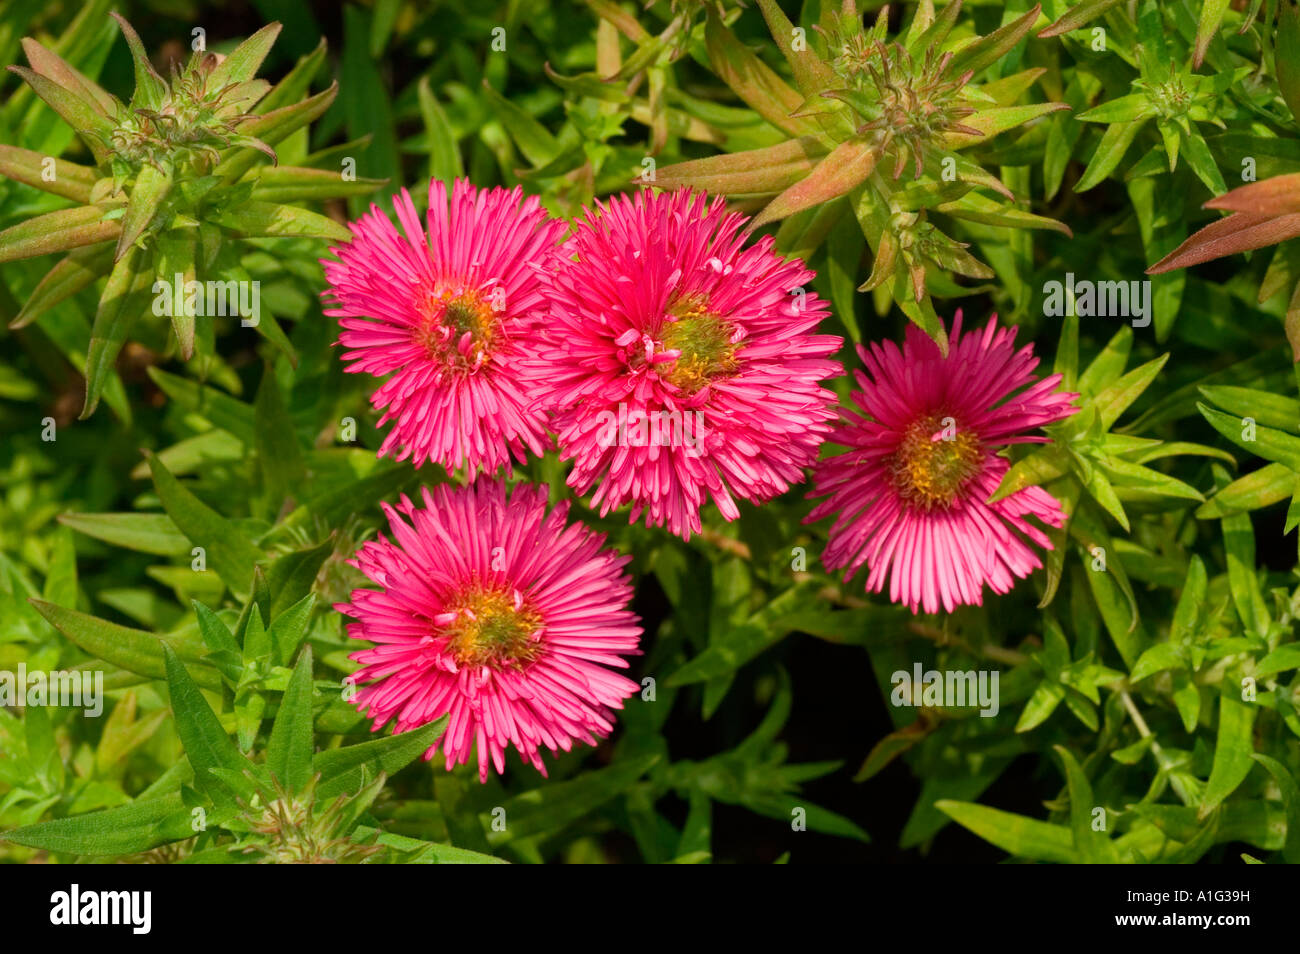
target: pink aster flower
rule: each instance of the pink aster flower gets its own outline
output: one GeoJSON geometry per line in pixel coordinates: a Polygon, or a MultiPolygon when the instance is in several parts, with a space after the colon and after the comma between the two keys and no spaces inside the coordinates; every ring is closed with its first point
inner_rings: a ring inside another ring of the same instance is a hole
{"type": "Polygon", "coordinates": [[[395,422],[378,453],[420,465],[429,459],[452,470],[463,465],[491,473],[544,450],[546,417],[531,406],[530,386],[522,375],[518,360],[536,349],[534,322],[544,292],[538,270],[554,267],[556,242],[564,224],[550,219],[535,196],[523,200],[521,189],[478,190],[466,180],[456,180],[450,200],[442,181],[430,181],[426,232],[405,189],[393,201],[405,237],[376,205],[351,226],[354,237],[348,245],[331,249],[340,261],[325,260],[327,315],[339,317],[347,371],[390,377],[371,395],[372,406],[385,411],[379,423],[395,422]]]}
{"type": "Polygon", "coordinates": [[[701,529],[699,508],[710,497],[728,521],[740,515],[733,496],[761,503],[800,482],[835,420],[835,395],[818,384],[842,370],[830,357],[843,340],[814,333],[828,306],[807,288],[814,274],[799,261],[788,261],[774,253],[770,236],[746,247],[745,216],[725,212],[724,203],[687,191],[654,195],[644,191],[616,197],[588,212],[565,247],[565,262],[552,281],[548,330],[552,347],[543,354],[545,396],[563,459],[575,461],[567,483],[582,495],[598,484],[591,503],[603,514],[630,503],[631,517],[684,536],[701,529]]]}
{"type": "Polygon", "coordinates": [[[476,749],[480,778],[486,780],[490,758],[498,773],[504,772],[504,751],[510,744],[545,776],[540,748],[569,751],[575,740],[593,745],[612,730],[612,712],[640,686],[605,667],[627,668],[625,656],[637,654],[641,626],[627,607],[632,595],[629,577],[621,571],[631,558],[603,548],[604,538],[579,524],[566,526],[566,502],[548,512],[544,488],[519,485],[509,497],[502,483],[482,477],[470,487],[423,489],[423,509],[403,495],[397,507],[383,506],[394,537],[365,543],[351,562],[382,589],[359,589],[335,608],[357,621],[348,625],[349,636],[375,644],[350,657],[366,665],[349,678],[361,686],[353,700],[378,728],[396,718],[395,731],[404,731],[451,714],[446,733],[424,756],[429,759],[441,745],[449,769],[476,749]]]}
{"type": "Polygon", "coordinates": [[[889,599],[930,613],[964,604],[981,604],[983,586],[1002,594],[1042,564],[1031,543],[1051,549],[1049,537],[1027,517],[1058,528],[1065,518],[1056,500],[1039,486],[1028,487],[996,502],[988,502],[1011,464],[997,452],[1009,444],[1049,440],[1027,432],[1073,415],[1075,394],[1057,392],[1060,374],[1035,381],[1033,372],[1038,363],[1030,345],[1015,350],[1015,329],[998,328],[994,317],[983,331],[962,335],[960,310],[956,313],[947,357],[918,329],[909,325],[902,350],[890,341],[858,349],[868,373],[855,372],[854,400],[864,415],[846,411],[844,423],[830,440],[850,450],[820,461],[814,472],[814,496],[830,495],[811,512],[809,521],[836,514],[822,562],[829,570],[847,566],[846,579],[867,564],[867,589],[880,593],[890,577],[889,599]]]}

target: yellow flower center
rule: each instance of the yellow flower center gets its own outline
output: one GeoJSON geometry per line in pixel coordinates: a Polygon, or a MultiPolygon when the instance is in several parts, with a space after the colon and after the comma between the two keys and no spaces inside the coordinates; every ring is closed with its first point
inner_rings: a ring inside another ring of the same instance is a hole
{"type": "Polygon", "coordinates": [[[676,300],[668,309],[669,320],[665,321],[661,334],[660,348],[664,351],[674,350],[681,353],[675,360],[660,366],[660,376],[686,394],[693,394],[718,377],[734,373],[738,366],[735,356],[735,346],[730,340],[734,328],[725,318],[708,310],[707,301],[696,296],[676,300]]]}
{"type": "Polygon", "coordinates": [[[415,333],[417,342],[431,359],[461,371],[473,373],[490,358],[492,346],[500,333],[500,304],[478,288],[453,286],[431,292],[425,305],[421,323],[415,333]]]}
{"type": "Polygon", "coordinates": [[[451,654],[459,667],[521,668],[534,661],[541,653],[540,633],[543,617],[516,591],[475,587],[468,591],[457,602],[455,619],[440,629],[438,635],[450,635],[445,651],[451,654]]]}
{"type": "Polygon", "coordinates": [[[982,448],[978,436],[973,430],[961,427],[953,417],[932,414],[917,419],[908,428],[891,462],[890,468],[895,487],[904,500],[917,507],[927,510],[950,507],[969,478],[979,471],[982,457],[982,448]]]}

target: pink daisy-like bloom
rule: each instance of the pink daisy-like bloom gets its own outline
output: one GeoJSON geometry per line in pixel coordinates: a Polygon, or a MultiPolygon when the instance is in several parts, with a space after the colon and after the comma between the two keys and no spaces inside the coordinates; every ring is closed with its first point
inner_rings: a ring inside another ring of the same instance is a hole
{"type": "Polygon", "coordinates": [[[1011,465],[997,451],[1012,443],[1047,442],[1048,438],[1027,433],[1075,414],[1074,394],[1056,391],[1061,375],[1035,380],[1033,372],[1038,363],[1030,345],[1015,350],[1015,328],[998,328],[995,315],[983,331],[961,335],[961,311],[956,312],[947,358],[918,328],[909,325],[902,350],[891,341],[857,348],[868,372],[856,371],[853,399],[864,415],[844,411],[845,421],[830,440],[850,450],[817,463],[812,497],[829,496],[812,510],[808,522],[836,514],[822,562],[829,570],[845,567],[847,580],[864,564],[868,565],[867,590],[881,593],[887,575],[890,580],[889,598],[916,611],[951,611],[959,604],[981,604],[984,585],[1001,594],[1042,565],[1031,543],[1051,550],[1050,538],[1027,517],[1058,528],[1065,518],[1055,498],[1033,485],[990,504],[989,499],[1011,465]]]}
{"type": "Polygon", "coordinates": [[[490,763],[503,773],[505,749],[512,744],[524,760],[546,775],[540,749],[570,751],[575,740],[593,745],[613,729],[612,711],[641,687],[606,667],[627,668],[625,656],[639,654],[640,621],[628,608],[633,589],[623,569],[631,558],[603,547],[604,537],[577,523],[566,527],[567,502],[548,512],[545,488],[518,485],[509,497],[502,482],[481,478],[469,487],[423,489],[423,509],[403,495],[397,507],[383,505],[394,538],[365,542],[351,562],[382,589],[359,589],[335,609],[357,620],[347,626],[350,637],[374,644],[350,657],[365,665],[348,679],[360,687],[353,701],[378,729],[395,718],[398,733],[451,714],[446,733],[424,755],[429,760],[441,746],[449,770],[476,749],[480,779],[485,781],[490,763]]]}
{"type": "Polygon", "coordinates": [[[529,383],[521,376],[520,359],[536,350],[535,324],[544,289],[538,270],[553,268],[562,222],[550,219],[536,197],[523,198],[520,188],[480,190],[464,179],[455,182],[450,199],[441,180],[430,181],[426,232],[406,189],[393,202],[405,236],[376,205],[352,225],[353,241],[332,251],[340,261],[322,260],[330,288],[323,293],[327,315],[339,318],[347,371],[390,377],[372,393],[371,404],[385,411],[379,423],[395,422],[378,452],[419,466],[429,459],[452,470],[464,465],[490,473],[545,450],[545,414],[533,409],[529,383]]]}
{"type": "Polygon", "coordinates": [[[807,286],[815,275],[799,261],[788,261],[774,253],[770,236],[746,248],[745,215],[727,213],[722,201],[684,190],[673,193],[620,195],[589,210],[565,246],[563,264],[552,281],[548,331],[552,347],[542,354],[548,408],[564,460],[575,461],[567,483],[582,495],[599,483],[591,502],[602,514],[631,503],[631,517],[686,537],[701,530],[700,507],[710,497],[728,521],[740,516],[733,496],[761,503],[798,484],[833,425],[835,396],[818,382],[842,372],[831,356],[843,342],[838,337],[813,333],[829,309],[807,286]]]}

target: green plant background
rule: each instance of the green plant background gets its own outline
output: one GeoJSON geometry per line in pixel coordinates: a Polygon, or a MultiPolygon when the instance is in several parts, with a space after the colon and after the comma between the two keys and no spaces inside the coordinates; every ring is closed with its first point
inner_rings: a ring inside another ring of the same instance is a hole
{"type": "MultiPolygon", "coordinates": [[[[1043,570],[1008,595],[937,617],[915,616],[821,570],[826,525],[805,526],[805,487],[725,524],[713,510],[690,543],[576,506],[574,512],[630,555],[647,633],[633,676],[654,679],[653,698],[632,698],[609,742],[555,758],[548,781],[516,762],[488,782],[417,759],[438,728],[377,740],[343,697],[349,646],[333,604],[362,581],[343,561],[380,526],[378,502],[448,476],[380,461],[369,379],[344,373],[318,298],[325,241],[308,237],[236,240],[239,267],[256,279],[283,337],[221,325],[186,359],[166,319],[137,319],[102,375],[100,408],[81,420],[100,292],[91,285],[0,338],[0,669],[100,668],[110,693],[103,719],[36,705],[0,710],[0,851],[5,860],[287,860],[601,862],[1026,860],[1064,862],[1300,861],[1300,741],[1295,524],[1300,418],[1285,319],[1299,266],[1294,244],[1152,277],[1152,325],[1044,315],[1043,284],[1055,280],[1132,281],[1217,214],[1201,204],[1244,181],[1300,170],[1296,122],[1277,84],[1276,0],[1233,10],[1224,1],[999,3],[898,4],[879,29],[923,51],[936,21],[970,78],[979,137],[930,141],[920,179],[909,164],[839,190],[809,174],[817,199],[772,227],[782,251],[807,256],[835,313],[828,328],[852,342],[899,338],[909,320],[932,332],[960,306],[979,325],[994,311],[1081,395],[1082,413],[1052,430],[1053,444],[1019,456],[1004,488],[1043,483],[1071,516],[1043,570]],[[1001,712],[890,706],[891,673],[923,669],[999,669],[1001,712]],[[977,189],[949,190],[941,160],[950,154],[977,189]],[[208,570],[191,569],[192,547],[206,548],[208,570]]],[[[222,53],[272,20],[285,26],[259,74],[276,82],[298,63],[312,64],[310,93],[339,83],[331,108],[277,147],[282,162],[332,171],[353,157],[358,176],[388,184],[302,206],[344,222],[400,186],[466,175],[478,186],[523,184],[559,216],[638,183],[652,158],[662,186],[686,183],[704,167],[677,164],[735,152],[723,191],[755,213],[779,192],[759,151],[808,136],[815,158],[850,140],[855,107],[792,120],[790,102],[819,100],[819,72],[781,45],[780,9],[825,64],[838,11],[818,4],[445,3],[264,1],[242,4],[9,1],[0,12],[0,64],[25,63],[19,40],[33,36],[122,99],[132,91],[132,59],[108,10],[127,16],[158,66],[184,55],[194,26],[222,53]],[[772,75],[786,97],[744,80],[772,75]]],[[[86,145],[12,73],[0,81],[0,143],[88,164],[86,145]]],[[[56,256],[0,264],[0,318],[16,319],[56,256]]],[[[21,183],[0,178],[0,230],[69,204],[21,183]]],[[[516,473],[565,498],[564,469],[553,453],[516,473]]]]}

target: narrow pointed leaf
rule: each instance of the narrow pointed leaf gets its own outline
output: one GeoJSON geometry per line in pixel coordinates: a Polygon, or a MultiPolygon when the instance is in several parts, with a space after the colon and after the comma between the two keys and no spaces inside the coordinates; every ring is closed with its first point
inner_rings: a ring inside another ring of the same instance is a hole
{"type": "Polygon", "coordinates": [[[1147,274],[1157,274],[1202,263],[1214,259],[1277,244],[1300,235],[1300,212],[1274,217],[1240,213],[1234,213],[1226,218],[1200,229],[1168,255],[1147,269],[1147,274]]]}
{"type": "Polygon", "coordinates": [[[155,454],[145,451],[154,483],[164,508],[177,526],[193,544],[205,549],[208,564],[235,594],[246,594],[255,566],[264,556],[225,518],[202,502],[168,471],[155,454]]]}
{"type": "Polygon", "coordinates": [[[78,95],[49,79],[23,67],[9,66],[10,70],[18,74],[29,84],[39,97],[76,130],[98,163],[104,162],[109,156],[106,144],[110,141],[113,128],[112,123],[93,105],[78,95]]]}
{"type": "Polygon", "coordinates": [[[1041,13],[1041,4],[1036,4],[1021,16],[991,33],[967,45],[956,52],[950,65],[950,72],[956,76],[968,72],[978,73],[1007,54],[1030,32],[1041,13]]]}
{"type": "Polygon", "coordinates": [[[75,93],[90,104],[106,118],[114,118],[120,104],[95,81],[91,80],[57,54],[29,37],[22,40],[23,49],[33,70],[75,93]]]}
{"type": "Polygon", "coordinates": [[[382,772],[390,776],[421,756],[442,737],[451,716],[446,715],[417,729],[342,748],[324,750],[314,755],[311,768],[321,776],[316,792],[318,798],[327,798],[358,791],[368,779],[372,780],[382,772]]]}
{"type": "Polygon", "coordinates": [[[115,220],[103,221],[104,209],[89,204],[36,216],[0,232],[0,264],[73,249],[113,240],[120,234],[120,226],[115,220]]]}
{"type": "Polygon", "coordinates": [[[1071,832],[1068,828],[977,804],[944,799],[935,802],[935,807],[949,817],[978,836],[1016,857],[1049,862],[1074,863],[1079,860],[1071,832]]]}
{"type": "Polygon", "coordinates": [[[130,327],[147,306],[147,289],[144,276],[136,271],[136,265],[140,258],[140,250],[132,245],[126,255],[116,262],[102,293],[87,348],[85,372],[86,392],[81,419],[87,419],[95,410],[104,387],[114,371],[117,356],[126,340],[130,327]]]}
{"type": "Polygon", "coordinates": [[[232,800],[225,788],[209,770],[218,768],[240,773],[252,767],[230,738],[185,666],[169,648],[164,647],[164,656],[166,675],[176,729],[194,772],[195,784],[218,804],[228,803],[232,800]]]}
{"type": "Polygon", "coordinates": [[[14,146],[0,144],[0,175],[44,191],[85,204],[90,202],[92,188],[99,177],[95,170],[57,157],[48,157],[34,151],[14,146]],[[47,182],[44,175],[49,159],[53,159],[53,179],[47,182]]]}
{"type": "Polygon", "coordinates": [[[146,163],[141,166],[121,221],[121,231],[115,253],[115,260],[120,261],[153,220],[172,189],[173,179],[170,167],[165,165],[162,169],[146,163]]]}
{"type": "MultiPolygon", "coordinates": [[[[64,607],[32,598],[31,603],[42,616],[73,643],[95,658],[148,678],[163,678],[166,673],[164,662],[164,641],[152,633],[122,626],[64,607]]],[[[193,665],[195,679],[206,688],[217,689],[221,684],[220,674],[202,661],[202,647],[177,642],[172,649],[193,665]]]]}
{"type": "Polygon", "coordinates": [[[281,31],[282,25],[278,22],[272,22],[259,30],[233,50],[213,71],[208,80],[210,88],[219,89],[229,84],[246,82],[254,78],[281,31]]]}
{"type": "Polygon", "coordinates": [[[1245,779],[1253,763],[1253,749],[1252,732],[1255,715],[1255,707],[1230,695],[1222,695],[1220,699],[1219,723],[1211,774],[1202,797],[1199,815],[1202,819],[1233,792],[1245,779]]]}
{"type": "Polygon", "coordinates": [[[167,85],[152,66],[139,36],[125,18],[115,12],[109,14],[116,20],[128,44],[133,62],[136,86],[131,102],[132,107],[156,110],[161,108],[167,96],[167,85]]]}
{"type": "Polygon", "coordinates": [[[324,215],[293,206],[249,200],[236,208],[216,210],[212,215],[212,220],[244,237],[311,237],[343,242],[350,241],[353,236],[349,229],[324,215]]]}
{"type": "Polygon", "coordinates": [[[300,791],[312,778],[313,734],[312,711],[312,651],[309,645],[303,648],[281,700],[268,740],[266,765],[270,772],[291,791],[300,791]]]}
{"type": "Polygon", "coordinates": [[[863,182],[874,169],[880,153],[873,142],[856,139],[839,145],[827,155],[807,177],[787,189],[771,201],[754,220],[754,227],[778,220],[846,194],[863,182]]]}
{"type": "Polygon", "coordinates": [[[88,287],[98,279],[109,274],[113,265],[113,248],[108,243],[74,250],[49,271],[27,298],[18,314],[10,324],[10,328],[20,328],[26,326],[59,303],[88,287]]]}

